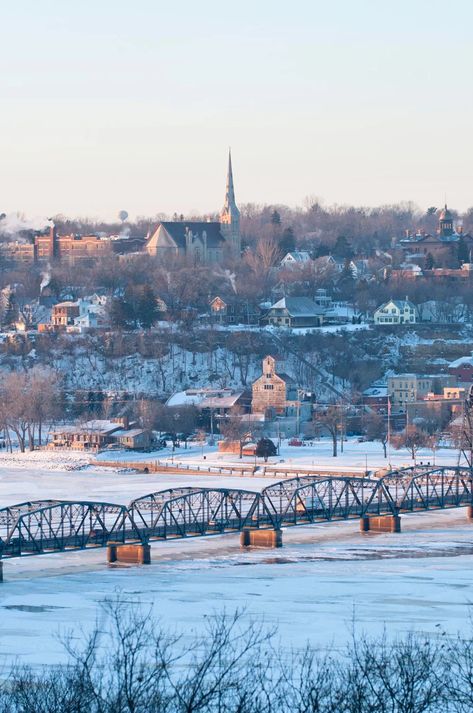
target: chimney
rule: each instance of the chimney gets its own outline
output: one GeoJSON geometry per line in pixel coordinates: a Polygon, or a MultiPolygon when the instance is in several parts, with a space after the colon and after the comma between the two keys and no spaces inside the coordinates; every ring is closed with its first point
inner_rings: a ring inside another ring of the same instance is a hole
{"type": "Polygon", "coordinates": [[[49,255],[50,259],[54,259],[58,256],[57,243],[57,234],[55,224],[49,230],[49,255]]]}

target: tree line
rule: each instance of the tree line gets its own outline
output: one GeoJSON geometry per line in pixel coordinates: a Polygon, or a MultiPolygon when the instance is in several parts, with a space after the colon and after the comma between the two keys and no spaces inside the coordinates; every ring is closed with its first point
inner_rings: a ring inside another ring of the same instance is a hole
{"type": "Polygon", "coordinates": [[[44,428],[61,415],[63,410],[60,380],[57,374],[50,369],[36,367],[28,371],[7,373],[0,383],[0,427],[3,431],[7,448],[12,449],[11,433],[15,434],[20,451],[24,452],[28,446],[31,451],[38,445],[42,445],[44,438],[44,428]]]}

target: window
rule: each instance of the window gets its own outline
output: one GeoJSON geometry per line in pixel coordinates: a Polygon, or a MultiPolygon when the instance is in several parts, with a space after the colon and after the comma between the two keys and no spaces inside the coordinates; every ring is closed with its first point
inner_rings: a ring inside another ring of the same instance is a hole
{"type": "Polygon", "coordinates": [[[265,384],[264,387],[265,390],[273,390],[273,385],[271,384],[265,384]]]}

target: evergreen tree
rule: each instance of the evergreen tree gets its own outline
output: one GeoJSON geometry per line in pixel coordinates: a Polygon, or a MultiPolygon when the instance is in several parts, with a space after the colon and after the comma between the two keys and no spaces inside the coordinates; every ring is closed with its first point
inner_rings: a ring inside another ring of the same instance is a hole
{"type": "Polygon", "coordinates": [[[271,218],[271,222],[273,226],[280,226],[281,224],[281,217],[278,211],[276,209],[272,211],[271,218]]]}
{"type": "Polygon", "coordinates": [[[353,299],[355,291],[356,283],[353,272],[353,269],[350,263],[350,259],[346,258],[345,262],[344,267],[340,275],[337,286],[341,294],[344,299],[353,299]]]}
{"type": "Polygon", "coordinates": [[[111,304],[110,311],[110,319],[112,326],[120,328],[127,328],[134,324],[134,311],[130,302],[123,297],[119,298],[114,298],[111,304]]]}
{"type": "Polygon", "coordinates": [[[468,248],[463,236],[461,235],[458,243],[457,250],[457,257],[460,264],[468,263],[470,259],[468,248]]]}
{"type": "Polygon", "coordinates": [[[331,253],[329,245],[325,243],[320,243],[317,247],[315,253],[316,258],[328,255],[331,253]]]}
{"type": "Polygon", "coordinates": [[[296,248],[294,232],[292,228],[290,227],[284,229],[279,244],[280,250],[282,255],[285,255],[290,252],[293,252],[296,248]]]}
{"type": "Polygon", "coordinates": [[[435,262],[432,253],[428,252],[425,258],[424,267],[425,270],[432,270],[435,266],[435,262]]]}
{"type": "Polygon", "coordinates": [[[152,289],[149,285],[145,285],[142,290],[136,306],[136,312],[135,319],[145,328],[149,328],[157,321],[159,314],[156,297],[152,289]]]}
{"type": "Polygon", "coordinates": [[[267,462],[268,458],[277,455],[277,450],[276,446],[272,440],[268,438],[261,438],[258,442],[256,446],[256,456],[264,458],[265,462],[267,462]]]}
{"type": "Polygon", "coordinates": [[[333,252],[335,256],[343,258],[353,258],[353,251],[350,244],[345,236],[341,235],[337,237],[333,252]]]}

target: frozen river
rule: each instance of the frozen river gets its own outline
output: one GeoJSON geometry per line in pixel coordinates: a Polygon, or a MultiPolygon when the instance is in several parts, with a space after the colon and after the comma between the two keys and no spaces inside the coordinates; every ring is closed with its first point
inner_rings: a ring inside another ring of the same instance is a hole
{"type": "Polygon", "coordinates": [[[61,660],[63,650],[57,635],[78,626],[87,629],[93,626],[103,600],[121,591],[127,599],[139,599],[167,624],[185,634],[203,628],[207,617],[218,611],[246,607],[246,616],[278,625],[282,643],[289,647],[302,647],[307,640],[322,647],[342,646],[349,636],[353,617],[360,632],[380,633],[385,625],[389,632],[436,632],[441,627],[452,633],[468,628],[468,607],[473,595],[473,526],[466,522],[464,510],[404,517],[402,534],[360,535],[356,523],[323,525],[291,529],[284,532],[285,545],[282,549],[241,551],[235,535],[153,545],[151,566],[110,569],[105,565],[105,550],[44,556],[5,561],[5,582],[0,588],[1,627],[0,658],[9,662],[16,657],[24,663],[36,664],[61,660]]]}
{"type": "MultiPolygon", "coordinates": [[[[103,600],[122,592],[126,598],[151,606],[164,623],[186,635],[203,628],[208,616],[225,608],[229,612],[245,607],[246,615],[278,626],[282,643],[288,647],[303,647],[307,640],[322,647],[342,646],[350,635],[353,617],[358,630],[378,634],[385,626],[389,632],[437,632],[441,627],[452,633],[469,628],[469,602],[473,600],[473,525],[467,522],[465,509],[450,511],[403,516],[401,534],[359,534],[358,522],[325,524],[285,529],[283,549],[241,551],[237,535],[231,535],[152,544],[152,565],[143,567],[107,568],[105,550],[58,554],[8,560],[4,562],[5,581],[0,587],[0,662],[10,663],[14,660],[35,665],[60,661],[65,655],[58,637],[71,629],[93,628],[103,600]]],[[[92,499],[126,503],[133,498],[158,489],[187,485],[247,487],[256,491],[271,482],[257,477],[250,480],[210,476],[150,475],[97,470],[64,470],[77,464],[77,456],[57,456],[56,460],[44,452],[30,455],[0,457],[0,502],[4,505],[36,498],[92,499]]],[[[358,457],[353,444],[351,463],[358,457]]],[[[313,456],[321,458],[316,447],[313,456]]]]}

